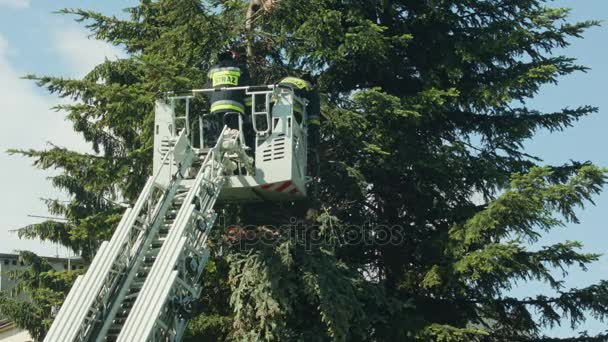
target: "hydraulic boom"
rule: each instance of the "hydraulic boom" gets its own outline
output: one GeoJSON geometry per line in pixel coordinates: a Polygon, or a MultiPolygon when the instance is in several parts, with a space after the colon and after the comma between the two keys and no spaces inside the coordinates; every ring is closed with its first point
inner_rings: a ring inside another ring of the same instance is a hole
{"type": "MultiPolygon", "coordinates": [[[[224,184],[226,167],[233,168],[235,159],[245,157],[238,130],[231,130],[225,127],[217,143],[206,155],[193,180],[187,180],[182,176],[193,171],[194,154],[183,131],[163,160],[163,166],[147,183],[133,208],[127,209],[111,240],[102,244],[87,273],[77,279],[46,337],[45,342],[77,341],[180,341],[192,309],[192,304],[200,295],[199,281],[208,257],[207,238],[216,218],[213,208],[224,184]],[[167,188],[158,185],[157,178],[165,168],[173,169],[173,176],[167,188]]],[[[250,167],[251,160],[239,160],[250,167]]]]}

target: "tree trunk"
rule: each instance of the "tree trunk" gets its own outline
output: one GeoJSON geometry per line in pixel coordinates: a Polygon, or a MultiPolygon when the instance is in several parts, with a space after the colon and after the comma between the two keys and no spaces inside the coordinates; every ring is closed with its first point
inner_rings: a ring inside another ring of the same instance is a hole
{"type": "Polygon", "coordinates": [[[265,12],[270,12],[274,7],[277,1],[275,0],[251,0],[248,9],[246,16],[245,28],[246,30],[247,56],[250,63],[254,60],[254,51],[253,47],[254,41],[254,21],[257,19],[258,13],[262,8],[265,12]]]}

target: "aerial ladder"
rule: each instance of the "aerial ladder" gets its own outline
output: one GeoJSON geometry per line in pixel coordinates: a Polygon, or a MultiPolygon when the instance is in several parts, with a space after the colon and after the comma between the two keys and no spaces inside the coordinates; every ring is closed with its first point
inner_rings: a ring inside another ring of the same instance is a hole
{"type": "Polygon", "coordinates": [[[193,116],[190,109],[194,97],[219,89],[196,89],[184,94],[167,94],[155,104],[154,174],[149,178],[135,203],[126,210],[111,239],[102,243],[86,273],[77,278],[45,338],[45,342],[91,341],[180,341],[202,290],[201,280],[210,252],[208,239],[217,217],[214,207],[219,202],[291,201],[306,198],[306,184],[311,180],[307,175],[306,100],[295,95],[291,89],[273,85],[264,86],[223,88],[222,91],[243,91],[253,99],[250,121],[234,112],[227,115],[239,115],[237,130],[225,126],[214,146],[205,146],[205,115],[193,116]],[[245,130],[247,124],[253,138],[253,146],[246,146],[245,130]]]}

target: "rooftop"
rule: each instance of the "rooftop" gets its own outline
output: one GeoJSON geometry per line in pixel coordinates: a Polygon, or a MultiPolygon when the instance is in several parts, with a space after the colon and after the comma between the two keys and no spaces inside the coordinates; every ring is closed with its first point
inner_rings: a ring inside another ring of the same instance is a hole
{"type": "MultiPolygon", "coordinates": [[[[81,261],[81,257],[73,257],[69,258],[61,257],[57,257],[39,256],[46,259],[51,262],[62,262],[70,260],[71,262],[75,261],[77,262],[81,261]]],[[[0,259],[17,259],[19,258],[19,254],[7,253],[0,253],[0,259]]]]}

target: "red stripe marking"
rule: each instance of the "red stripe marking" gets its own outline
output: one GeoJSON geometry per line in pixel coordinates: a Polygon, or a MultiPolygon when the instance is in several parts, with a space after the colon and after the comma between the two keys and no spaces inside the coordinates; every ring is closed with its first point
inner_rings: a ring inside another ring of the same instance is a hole
{"type": "Polygon", "coordinates": [[[261,188],[267,190],[271,188],[273,184],[268,184],[261,186],[261,188]]]}
{"type": "Polygon", "coordinates": [[[291,186],[292,182],[293,181],[287,181],[284,183],[276,189],[274,190],[277,192],[281,192],[285,190],[290,186],[291,186]]]}
{"type": "Polygon", "coordinates": [[[297,188],[295,188],[293,189],[288,193],[293,195],[298,193],[299,192],[297,188]]]}

